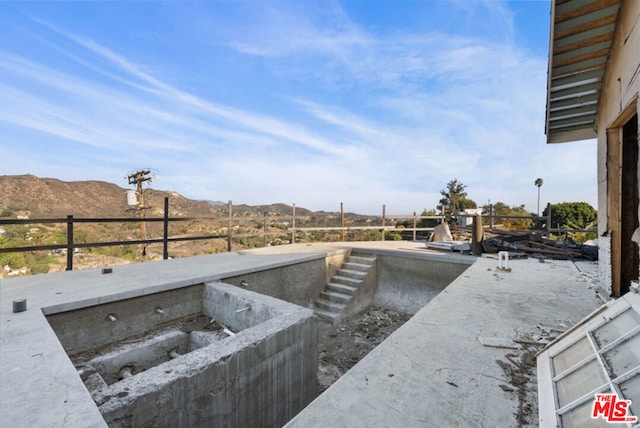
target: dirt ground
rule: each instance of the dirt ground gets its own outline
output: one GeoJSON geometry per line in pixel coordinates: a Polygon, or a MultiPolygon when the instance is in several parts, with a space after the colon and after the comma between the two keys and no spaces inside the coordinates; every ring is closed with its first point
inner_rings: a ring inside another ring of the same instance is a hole
{"type": "Polygon", "coordinates": [[[325,390],[405,322],[410,319],[412,315],[381,307],[372,306],[359,314],[334,325],[324,321],[318,321],[318,348],[319,352],[318,375],[318,389],[320,394],[325,390]]]}

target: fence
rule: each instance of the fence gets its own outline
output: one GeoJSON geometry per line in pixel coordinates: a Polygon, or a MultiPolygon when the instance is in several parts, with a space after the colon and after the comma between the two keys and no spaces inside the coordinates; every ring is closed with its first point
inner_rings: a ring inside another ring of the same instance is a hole
{"type": "MultiPolygon", "coordinates": [[[[346,232],[360,230],[372,230],[381,232],[380,240],[385,240],[385,232],[398,232],[405,236],[409,232],[413,240],[417,239],[418,232],[432,232],[434,227],[418,227],[418,221],[425,220],[445,221],[449,216],[419,216],[415,212],[411,215],[388,215],[383,204],[382,209],[381,224],[368,226],[354,226],[346,225],[344,211],[341,203],[341,226],[307,227],[296,227],[296,206],[292,206],[292,216],[277,216],[278,220],[291,219],[291,227],[287,227],[286,231],[269,232],[267,225],[272,221],[267,213],[259,217],[254,216],[241,218],[234,217],[232,201],[228,205],[228,215],[224,217],[186,217],[169,218],[169,198],[164,198],[164,214],[162,218],[75,218],[72,214],[63,219],[0,219],[0,225],[62,224],[66,224],[66,244],[39,245],[5,248],[0,248],[0,254],[21,252],[66,250],[66,270],[73,270],[73,258],[75,250],[85,248],[130,245],[141,245],[143,257],[147,245],[161,243],[163,247],[163,259],[169,259],[168,243],[217,239],[225,239],[227,243],[227,251],[231,252],[233,239],[261,236],[266,247],[268,236],[287,234],[291,236],[290,242],[295,244],[296,234],[318,231],[341,231],[341,241],[345,241],[346,232]],[[74,242],[74,225],[82,223],[143,223],[163,223],[163,233],[161,238],[143,239],[134,240],[84,243],[74,242]],[[169,224],[179,222],[204,221],[202,220],[226,222],[227,234],[169,237],[169,224]],[[262,233],[233,233],[233,223],[247,220],[263,220],[262,233]],[[412,227],[397,227],[401,221],[412,223],[412,227]]],[[[491,205],[488,215],[482,217],[486,227],[493,228],[497,219],[522,219],[545,221],[545,229],[539,229],[546,234],[572,232],[597,232],[593,230],[582,230],[551,228],[551,209],[548,203],[546,216],[495,216],[491,205]]],[[[456,217],[476,217],[473,215],[460,215],[456,217]]]]}

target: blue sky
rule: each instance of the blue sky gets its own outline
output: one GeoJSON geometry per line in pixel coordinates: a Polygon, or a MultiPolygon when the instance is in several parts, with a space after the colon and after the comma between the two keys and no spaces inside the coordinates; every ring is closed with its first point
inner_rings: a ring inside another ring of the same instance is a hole
{"type": "Polygon", "coordinates": [[[150,167],[156,172],[153,188],[176,191],[190,198],[261,204],[281,202],[315,210],[338,211],[342,201],[346,211],[380,215],[384,203],[388,214],[408,214],[435,207],[447,182],[456,178],[467,186],[468,196],[480,205],[498,201],[537,210],[536,178],[543,178],[541,202],[584,201],[596,206],[596,141],[546,145],[544,128],[550,1],[451,0],[217,1],[136,1],[0,2],[0,145],[3,175],[28,174],[65,180],[105,180],[127,188],[127,172],[150,167]]]}

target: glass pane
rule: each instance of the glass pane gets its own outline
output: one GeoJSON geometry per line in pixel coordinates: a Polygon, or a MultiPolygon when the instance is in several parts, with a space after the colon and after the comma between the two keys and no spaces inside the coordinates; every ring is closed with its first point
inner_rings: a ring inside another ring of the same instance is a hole
{"type": "Polygon", "coordinates": [[[640,365],[640,334],[636,334],[634,337],[616,346],[612,349],[604,354],[604,358],[611,369],[613,373],[613,379],[640,365]]]}
{"type": "Polygon", "coordinates": [[[596,360],[592,360],[560,380],[556,381],[556,386],[558,397],[559,407],[562,407],[588,393],[605,384],[607,380],[600,366],[596,360]]]}
{"type": "Polygon", "coordinates": [[[581,361],[589,356],[594,352],[586,336],[584,337],[572,345],[552,358],[554,372],[554,376],[557,376],[580,361],[581,361]]]}
{"type": "Polygon", "coordinates": [[[640,373],[634,377],[620,384],[620,388],[624,399],[628,399],[632,401],[631,405],[631,409],[632,413],[636,416],[640,416],[640,373]]]}
{"type": "Polygon", "coordinates": [[[561,416],[561,424],[562,428],[578,428],[605,427],[609,426],[606,421],[602,418],[593,419],[592,416],[593,401],[590,400],[561,416]]]}
{"type": "Polygon", "coordinates": [[[601,348],[627,333],[640,324],[640,315],[630,308],[624,312],[594,331],[593,334],[597,344],[601,348]]]}

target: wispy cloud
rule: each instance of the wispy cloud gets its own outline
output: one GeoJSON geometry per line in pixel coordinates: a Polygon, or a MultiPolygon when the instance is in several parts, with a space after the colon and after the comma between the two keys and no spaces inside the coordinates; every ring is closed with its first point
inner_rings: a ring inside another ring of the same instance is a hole
{"type": "MultiPolygon", "coordinates": [[[[141,86],[128,79],[116,78],[121,82],[126,82],[133,88],[152,93],[158,98],[180,106],[180,110],[190,108],[199,113],[224,120],[228,124],[235,124],[243,128],[277,138],[284,138],[292,143],[304,145],[321,152],[336,153],[337,149],[329,142],[324,140],[318,135],[311,131],[284,121],[268,116],[217,104],[182,90],[155,77],[130,60],[91,40],[61,29],[56,26],[37,20],[42,24],[96,55],[120,72],[125,74],[130,78],[136,79],[148,86],[141,86]]],[[[85,91],[88,85],[66,84],[62,87],[63,78],[58,80],[57,87],[72,92],[85,91]]],[[[72,55],[72,59],[86,65],[86,61],[79,59],[77,55],[72,55]]],[[[114,73],[103,70],[98,70],[104,75],[113,77],[114,73]]],[[[32,71],[31,76],[38,79],[45,79],[44,74],[35,75],[32,71]]],[[[98,69],[92,65],[91,69],[98,69]]]]}
{"type": "MultiPolygon", "coordinates": [[[[122,36],[108,31],[109,16],[102,16],[103,32],[34,11],[21,23],[36,47],[46,47],[47,55],[15,49],[0,42],[0,126],[29,152],[34,134],[58,161],[66,156],[76,179],[82,167],[104,180],[115,171],[150,165],[160,170],[157,184],[194,197],[262,203],[283,201],[322,210],[349,198],[359,211],[375,211],[385,202],[403,212],[436,206],[439,191],[451,178],[459,178],[479,204],[490,200],[530,206],[536,195],[522,196],[530,181],[547,173],[549,186],[579,172],[562,165],[566,157],[588,161],[592,149],[571,145],[546,148],[543,133],[546,61],[514,45],[513,16],[505,2],[485,1],[401,5],[423,11],[433,25],[381,27],[367,20],[375,11],[353,12],[355,5],[334,1],[320,4],[277,2],[185,2],[146,6],[173,13],[172,43],[166,33],[159,35],[141,22],[138,29],[121,28],[122,36]],[[442,9],[459,12],[458,26],[446,31],[430,15],[442,9]],[[152,40],[159,51],[139,51],[127,44],[141,41],[152,40]],[[484,22],[501,27],[497,30],[471,27],[484,22]]],[[[34,174],[46,167],[45,156],[32,161],[34,174]]]]}

